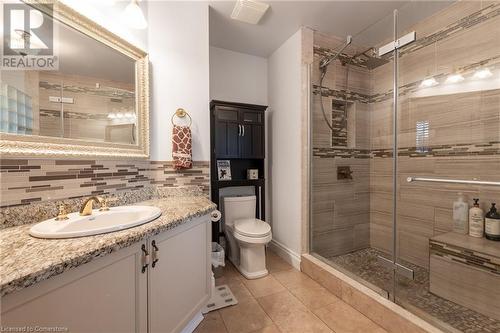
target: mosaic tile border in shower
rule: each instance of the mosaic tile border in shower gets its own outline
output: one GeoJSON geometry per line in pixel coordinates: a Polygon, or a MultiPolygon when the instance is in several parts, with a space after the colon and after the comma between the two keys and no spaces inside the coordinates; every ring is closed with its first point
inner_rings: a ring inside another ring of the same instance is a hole
{"type": "Polygon", "coordinates": [[[484,270],[497,275],[500,275],[500,257],[496,258],[492,258],[489,256],[483,255],[475,251],[452,245],[434,240],[429,240],[430,249],[430,253],[467,265],[475,267],[475,268],[484,270]]]}
{"type": "MultiPolygon", "coordinates": [[[[403,147],[399,148],[398,156],[403,157],[454,157],[477,156],[491,156],[500,155],[500,141],[495,141],[483,144],[465,144],[443,145],[437,145],[421,147],[403,147]]],[[[347,158],[392,158],[393,154],[392,149],[357,149],[336,147],[326,148],[316,148],[313,148],[313,156],[324,158],[332,158],[336,157],[347,158]]]]}
{"type": "Polygon", "coordinates": [[[400,57],[401,57],[435,43],[450,37],[465,30],[487,21],[500,15],[500,3],[493,3],[467,16],[462,18],[455,22],[425,37],[418,39],[413,43],[407,45],[402,48],[399,53],[400,57]]]}
{"type": "Polygon", "coordinates": [[[102,195],[135,190],[149,186],[166,187],[199,186],[207,195],[209,190],[209,161],[194,161],[192,169],[184,170],[174,170],[171,161],[135,161],[131,162],[117,161],[73,160],[47,160],[25,159],[1,159],[0,164],[1,194],[0,207],[9,207],[21,205],[28,205],[34,202],[59,199],[71,199],[85,197],[91,195],[102,195]]]}
{"type": "Polygon", "coordinates": [[[323,158],[333,158],[337,157],[342,158],[354,158],[367,159],[371,158],[371,151],[367,149],[356,149],[337,147],[330,148],[313,148],[313,156],[323,158]]]}

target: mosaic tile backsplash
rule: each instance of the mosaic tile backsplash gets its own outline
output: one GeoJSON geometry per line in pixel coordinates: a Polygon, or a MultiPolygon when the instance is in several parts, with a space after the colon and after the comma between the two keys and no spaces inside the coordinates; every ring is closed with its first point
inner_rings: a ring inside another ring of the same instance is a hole
{"type": "Polygon", "coordinates": [[[170,187],[199,186],[208,196],[209,184],[209,161],[194,162],[193,169],[177,171],[173,169],[171,161],[114,161],[80,160],[24,159],[1,159],[0,164],[0,173],[1,191],[0,208],[28,205],[38,202],[50,200],[75,199],[93,195],[100,195],[115,194],[142,189],[149,187],[170,187]]]}

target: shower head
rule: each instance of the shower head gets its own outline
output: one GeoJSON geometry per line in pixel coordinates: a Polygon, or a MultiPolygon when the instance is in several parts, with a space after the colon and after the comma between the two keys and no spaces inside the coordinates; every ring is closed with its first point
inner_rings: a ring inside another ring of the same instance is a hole
{"type": "Polygon", "coordinates": [[[322,58],[319,64],[319,66],[320,70],[325,71],[326,71],[327,66],[333,61],[337,59],[340,55],[352,42],[352,36],[348,35],[346,39],[346,42],[342,45],[341,49],[334,54],[333,55],[322,58]]]}
{"type": "Polygon", "coordinates": [[[376,51],[374,47],[356,55],[352,58],[353,63],[354,62],[358,65],[365,67],[369,70],[371,70],[383,65],[384,65],[389,62],[389,60],[382,58],[378,56],[376,51]]]}

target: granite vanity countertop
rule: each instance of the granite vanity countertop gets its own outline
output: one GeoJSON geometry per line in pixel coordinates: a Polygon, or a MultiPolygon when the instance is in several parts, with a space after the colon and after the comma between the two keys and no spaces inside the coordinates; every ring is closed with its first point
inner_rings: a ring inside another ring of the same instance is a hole
{"type": "Polygon", "coordinates": [[[30,236],[28,232],[32,224],[10,227],[0,231],[0,297],[27,287],[90,261],[131,245],[166,230],[172,229],[192,219],[209,213],[216,209],[215,204],[203,196],[193,196],[189,197],[173,197],[154,199],[134,204],[159,207],[162,211],[162,215],[154,221],[135,227],[121,231],[92,236],[67,239],[41,239],[30,236]]]}

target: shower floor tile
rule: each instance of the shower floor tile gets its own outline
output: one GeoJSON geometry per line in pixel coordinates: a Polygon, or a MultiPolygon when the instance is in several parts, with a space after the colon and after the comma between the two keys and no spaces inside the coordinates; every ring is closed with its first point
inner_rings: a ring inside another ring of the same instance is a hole
{"type": "MultiPolygon", "coordinates": [[[[403,261],[399,262],[414,270],[415,274],[415,280],[410,280],[404,277],[398,277],[396,287],[396,298],[398,303],[412,312],[417,311],[419,316],[423,313],[437,319],[443,323],[461,331],[467,333],[500,332],[500,321],[488,317],[477,312],[442,298],[433,294],[428,291],[429,283],[429,275],[427,270],[419,266],[403,261]]],[[[331,262],[360,277],[366,281],[380,288],[388,291],[392,290],[392,273],[379,263],[377,256],[382,255],[384,256],[383,252],[370,248],[369,248],[342,255],[328,258],[331,262]]]]}

